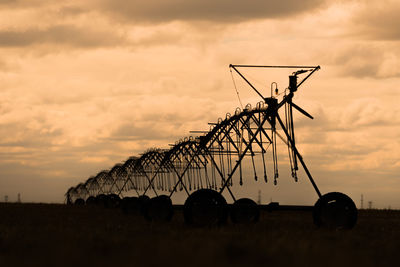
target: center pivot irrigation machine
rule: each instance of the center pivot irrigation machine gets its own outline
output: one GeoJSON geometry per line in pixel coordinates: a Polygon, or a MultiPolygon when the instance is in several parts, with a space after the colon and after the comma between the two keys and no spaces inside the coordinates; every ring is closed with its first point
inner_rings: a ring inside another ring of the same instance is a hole
{"type": "Polygon", "coordinates": [[[96,176],[90,177],[87,181],[69,189],[66,194],[66,201],[70,204],[102,205],[110,207],[120,206],[127,213],[141,212],[148,220],[161,221],[169,221],[174,213],[171,198],[178,193],[188,195],[182,209],[185,223],[196,225],[219,225],[225,223],[230,216],[232,223],[248,223],[257,221],[260,213],[259,206],[252,200],[248,198],[237,199],[232,191],[233,186],[241,185],[249,170],[253,172],[255,180],[272,181],[276,186],[279,175],[278,168],[277,143],[280,139],[287,148],[292,177],[296,182],[299,165],[303,168],[318,197],[313,209],[313,217],[315,225],[339,228],[352,228],[357,222],[357,209],[351,198],[339,192],[333,192],[322,195],[296,146],[293,116],[294,109],[313,120],[312,116],[293,102],[294,95],[303,83],[321,67],[317,66],[270,66],[248,65],[230,65],[230,69],[240,76],[262,99],[253,109],[249,104],[243,109],[237,108],[234,114],[227,113],[225,119],[218,119],[217,123],[210,123],[210,130],[197,137],[189,137],[176,142],[170,149],[151,149],[137,157],[131,157],[124,163],[115,165],[112,169],[99,172],[96,176]],[[276,82],[271,84],[271,97],[264,97],[256,87],[240,72],[244,68],[291,69],[289,73],[295,70],[289,77],[289,85],[278,100],[278,91],[276,82]],[[231,197],[233,204],[228,204],[223,194],[231,197]],[[151,199],[146,195],[155,195],[151,199]],[[261,179],[257,178],[261,172],[261,179]]]}

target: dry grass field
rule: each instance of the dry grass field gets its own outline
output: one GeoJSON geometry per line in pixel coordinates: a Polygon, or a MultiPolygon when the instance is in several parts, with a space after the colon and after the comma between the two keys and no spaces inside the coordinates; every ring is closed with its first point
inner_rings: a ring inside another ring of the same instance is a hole
{"type": "Polygon", "coordinates": [[[176,211],[171,223],[149,223],[139,216],[127,216],[118,210],[50,204],[0,204],[0,266],[190,266],[379,266],[398,266],[400,242],[400,211],[368,210],[360,211],[358,223],[353,230],[339,231],[331,231],[314,228],[310,211],[286,211],[262,212],[260,222],[254,225],[234,225],[230,223],[222,227],[210,228],[195,228],[185,225],[180,211],[176,211]]]}

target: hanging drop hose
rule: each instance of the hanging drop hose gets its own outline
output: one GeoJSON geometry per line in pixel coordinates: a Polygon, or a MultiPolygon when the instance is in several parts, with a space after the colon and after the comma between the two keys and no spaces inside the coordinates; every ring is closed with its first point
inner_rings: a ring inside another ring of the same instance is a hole
{"type": "MultiPolygon", "coordinates": [[[[263,144],[262,135],[262,131],[260,131],[260,140],[262,147],[261,151],[262,157],[263,167],[264,177],[264,181],[267,183],[268,182],[266,166],[265,158],[264,153],[265,155],[265,150],[263,144]]],[[[257,114],[259,115],[259,123],[261,120],[261,113],[257,114]]]]}
{"type": "Polygon", "coordinates": [[[169,189],[169,191],[172,192],[175,184],[173,183],[173,179],[171,177],[171,173],[168,169],[167,167],[166,169],[168,174],[169,186],[170,184],[169,189]]]}
{"type": "MultiPolygon", "coordinates": [[[[174,185],[177,185],[177,181],[176,177],[177,178],[175,173],[172,173],[173,181],[173,186],[174,184],[173,189],[173,191],[177,192],[177,186],[174,185]]],[[[173,168],[173,166],[171,166],[171,171],[173,168]]],[[[171,165],[173,164],[171,163],[170,163],[171,165]]]]}
{"type": "Polygon", "coordinates": [[[182,186],[184,187],[184,185],[188,185],[187,186],[190,192],[192,190],[191,188],[191,184],[189,180],[189,178],[186,172],[183,176],[185,178],[181,180],[183,181],[183,182],[182,186]]]}
{"type": "Polygon", "coordinates": [[[180,183],[179,190],[182,191],[183,189],[183,183],[185,178],[184,176],[182,177],[181,177],[180,181],[178,178],[179,185],[180,183]]]}
{"type": "MultiPolygon", "coordinates": [[[[289,138],[287,138],[287,144],[289,160],[291,169],[291,174],[293,178],[294,176],[293,156],[293,151],[291,145],[291,141],[290,143],[289,138]]],[[[289,113],[290,111],[287,103],[285,103],[285,123],[286,127],[288,130],[289,135],[291,135],[291,124],[289,123],[290,119],[289,113]]]]}
{"type": "MultiPolygon", "coordinates": [[[[232,170],[232,164],[231,151],[231,147],[230,140],[226,139],[227,155],[228,153],[227,158],[227,175],[229,176],[232,170]]],[[[231,177],[230,182],[230,186],[233,186],[233,180],[231,177]]],[[[226,133],[229,134],[231,133],[226,133]]]]}
{"type": "MultiPolygon", "coordinates": [[[[225,143],[227,154],[227,166],[226,175],[229,176],[231,172],[232,168],[231,153],[231,139],[230,132],[225,132],[226,135],[224,136],[229,136],[225,138],[225,143]]],[[[230,113],[226,113],[226,118],[224,119],[228,121],[231,117],[231,115],[230,113]]],[[[233,185],[233,181],[232,177],[229,181],[229,185],[231,186],[233,185]]]]}
{"type": "MultiPolygon", "coordinates": [[[[156,181],[156,186],[159,191],[161,188],[161,177],[157,175],[156,178],[157,179],[153,179],[156,181]]],[[[150,173],[150,177],[153,177],[153,169],[151,166],[150,173]]],[[[150,178],[148,177],[147,177],[148,179],[150,178]]]]}
{"type": "Polygon", "coordinates": [[[193,166],[189,166],[187,172],[189,177],[190,175],[193,186],[193,190],[196,190],[197,189],[196,182],[196,177],[197,176],[193,175],[193,166]]]}
{"type": "Polygon", "coordinates": [[[199,171],[200,167],[197,163],[196,165],[198,166],[194,169],[195,174],[197,178],[197,185],[198,189],[201,189],[202,188],[201,183],[202,185],[200,173],[199,171]]]}
{"type": "MultiPolygon", "coordinates": [[[[254,159],[254,153],[252,147],[252,143],[248,142],[250,143],[248,144],[251,156],[252,163],[254,174],[255,181],[259,180],[258,179],[255,166],[254,159]]],[[[249,130],[248,133],[248,137],[249,141],[251,140],[250,133],[250,122],[248,125],[249,130]]]]}
{"type": "Polygon", "coordinates": [[[212,188],[211,185],[208,175],[207,164],[206,158],[205,160],[204,168],[205,172],[205,180],[207,187],[207,189],[211,189],[212,188]]]}
{"type": "Polygon", "coordinates": [[[164,191],[166,186],[165,183],[164,175],[162,173],[158,176],[160,176],[161,184],[161,190],[164,191]]]}
{"type": "MultiPolygon", "coordinates": [[[[157,190],[158,189],[159,191],[160,187],[160,179],[158,176],[152,181],[155,182],[155,186],[157,190]]],[[[148,174],[149,172],[145,172],[146,178],[148,178],[148,174]]],[[[151,175],[152,177],[152,172],[150,172],[150,177],[151,175]]]]}
{"type": "Polygon", "coordinates": [[[168,191],[169,190],[169,186],[168,177],[166,173],[162,170],[163,175],[164,183],[165,186],[164,191],[168,191]]]}
{"type": "MultiPolygon", "coordinates": [[[[240,160],[239,165],[239,169],[240,179],[239,183],[241,187],[243,185],[242,168],[240,157],[242,153],[242,143],[243,127],[242,129],[242,133],[241,135],[239,131],[240,136],[239,137],[239,151],[238,160],[240,160]]],[[[239,127],[238,128],[239,130],[239,127]]]]}
{"type": "Polygon", "coordinates": [[[165,173],[167,181],[168,188],[168,192],[171,192],[171,186],[170,175],[168,171],[167,173],[164,169],[163,171],[165,171],[165,173]]]}
{"type": "MultiPolygon", "coordinates": [[[[225,170],[224,161],[222,153],[223,153],[222,140],[219,139],[219,156],[218,154],[221,168],[221,172],[223,176],[221,180],[221,187],[222,187],[224,182],[223,181],[224,177],[225,179],[225,170]]],[[[221,132],[220,133],[221,135],[221,132]]]]}
{"type": "Polygon", "coordinates": [[[197,162],[194,160],[194,163],[195,163],[193,169],[193,174],[196,178],[196,183],[197,189],[200,189],[200,183],[198,173],[198,168],[196,167],[197,162]]]}
{"type": "Polygon", "coordinates": [[[190,176],[190,169],[189,172],[186,172],[185,175],[187,178],[187,179],[189,186],[189,190],[192,190],[192,180],[190,176]]]}
{"type": "Polygon", "coordinates": [[[161,180],[161,185],[162,191],[164,191],[166,187],[164,174],[163,173],[159,173],[161,174],[159,175],[161,180]]]}
{"type": "MultiPolygon", "coordinates": [[[[161,175],[156,175],[156,179],[158,180],[158,184],[159,190],[162,190],[163,186],[162,185],[163,182],[162,177],[161,175]]],[[[151,176],[149,177],[153,177],[154,173],[152,172],[151,171],[151,176]]]]}
{"type": "Polygon", "coordinates": [[[274,120],[274,124],[272,128],[272,133],[273,149],[273,153],[274,171],[274,185],[277,185],[277,178],[279,177],[278,170],[277,154],[276,143],[276,134],[275,121],[275,117],[274,120]]]}
{"type": "Polygon", "coordinates": [[[294,126],[293,113],[292,100],[291,98],[289,107],[290,111],[290,119],[291,129],[292,135],[291,133],[292,145],[292,155],[294,166],[294,170],[292,174],[292,176],[295,180],[297,183],[297,172],[298,168],[297,161],[297,157],[294,151],[295,143],[295,139],[294,126]]]}
{"type": "Polygon", "coordinates": [[[158,175],[160,180],[160,185],[162,192],[164,189],[164,178],[162,174],[160,175],[158,175]]]}
{"type": "MultiPolygon", "coordinates": [[[[198,174],[196,165],[194,165],[193,170],[193,174],[196,180],[196,188],[199,189],[200,189],[200,183],[198,174]]],[[[194,163],[198,163],[195,161],[194,159],[194,163]]]]}
{"type": "Polygon", "coordinates": [[[200,182],[200,186],[202,190],[204,187],[203,188],[203,183],[201,173],[201,169],[199,164],[199,168],[197,170],[200,182]]]}
{"type": "Polygon", "coordinates": [[[161,172],[159,176],[161,177],[162,184],[161,182],[162,187],[162,191],[165,191],[166,187],[166,184],[165,175],[162,173],[161,172]]]}
{"type": "Polygon", "coordinates": [[[194,171],[192,164],[190,167],[189,165],[189,170],[187,171],[189,171],[188,175],[191,176],[193,186],[193,190],[197,190],[198,189],[197,184],[197,178],[194,171]]]}
{"type": "MultiPolygon", "coordinates": [[[[159,189],[157,190],[162,190],[162,177],[160,175],[156,175],[155,177],[157,178],[155,179],[158,183],[157,188],[159,189]]],[[[154,175],[153,171],[152,169],[148,178],[148,179],[152,179],[149,177],[154,177],[154,175]]]]}
{"type": "Polygon", "coordinates": [[[217,189],[217,186],[215,174],[215,167],[213,162],[211,162],[211,171],[212,183],[212,187],[213,189],[217,189]]]}
{"type": "Polygon", "coordinates": [[[294,124],[293,116],[292,99],[288,99],[290,100],[284,105],[286,106],[285,113],[287,109],[287,112],[286,125],[290,139],[293,141],[289,143],[289,137],[288,140],[288,148],[291,162],[291,169],[292,173],[291,174],[295,181],[296,182],[298,181],[297,174],[298,167],[297,162],[297,158],[296,154],[294,150],[295,145],[294,124]]]}
{"type": "Polygon", "coordinates": [[[144,174],[142,178],[142,184],[144,187],[145,190],[145,187],[152,185],[154,186],[152,187],[155,187],[154,182],[155,181],[151,182],[147,180],[149,179],[145,179],[148,177],[146,177],[146,173],[144,171],[144,174]]]}
{"type": "MultiPolygon", "coordinates": [[[[250,133],[251,129],[250,124],[250,120],[246,122],[247,132],[248,139],[249,141],[248,145],[250,152],[252,163],[253,169],[255,180],[256,182],[258,179],[255,166],[254,159],[254,153],[252,147],[252,143],[250,143],[251,138],[250,133]]],[[[245,107],[247,108],[249,104],[245,107]]],[[[251,110],[251,107],[250,108],[251,110]]]]}
{"type": "MultiPolygon", "coordinates": [[[[221,181],[221,187],[222,187],[224,183],[223,181],[225,173],[224,162],[222,155],[223,151],[222,141],[221,138],[223,126],[221,126],[217,133],[218,135],[217,143],[218,145],[218,159],[215,163],[215,164],[219,161],[220,166],[220,170],[222,174],[221,181]]],[[[223,120],[221,119],[223,118],[218,118],[218,124],[221,125],[223,120]]]]}

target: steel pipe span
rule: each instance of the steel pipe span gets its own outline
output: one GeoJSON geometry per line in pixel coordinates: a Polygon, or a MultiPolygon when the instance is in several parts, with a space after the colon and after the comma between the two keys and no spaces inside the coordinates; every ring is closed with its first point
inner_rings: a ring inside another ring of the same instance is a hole
{"type": "MultiPolygon", "coordinates": [[[[168,220],[172,217],[171,212],[172,199],[177,192],[183,192],[188,196],[184,206],[185,222],[201,225],[218,224],[226,222],[229,211],[233,222],[255,222],[259,216],[256,202],[250,199],[237,199],[230,188],[244,185],[247,179],[254,179],[260,182],[270,182],[276,185],[279,181],[278,148],[284,146],[289,163],[291,175],[294,181],[298,180],[297,173],[300,167],[304,169],[318,199],[313,212],[315,225],[337,228],[353,228],[357,219],[357,211],[353,201],[346,195],[335,192],[322,195],[304,160],[296,146],[293,113],[293,109],[312,119],[313,117],[293,102],[293,97],[299,86],[315,72],[320,66],[294,72],[289,78],[289,85],[281,101],[273,97],[264,97],[257,91],[263,99],[253,107],[249,104],[243,109],[237,108],[233,114],[227,113],[224,118],[220,118],[214,123],[209,123],[211,129],[199,136],[190,136],[178,141],[168,149],[151,148],[140,155],[131,157],[108,170],[103,170],[79,184],[68,189],[66,193],[66,202],[70,204],[83,204],[87,202],[105,203],[109,206],[122,206],[125,211],[135,206],[148,219],[168,220]],[[231,197],[234,208],[228,209],[227,203],[222,193],[231,197]],[[297,83],[297,76],[308,71],[312,72],[301,81],[297,83]],[[244,175],[245,170],[252,173],[252,177],[244,175]],[[150,199],[146,196],[150,194],[156,196],[150,199]]],[[[239,72],[240,65],[230,65],[255,90],[254,86],[239,72]]]]}

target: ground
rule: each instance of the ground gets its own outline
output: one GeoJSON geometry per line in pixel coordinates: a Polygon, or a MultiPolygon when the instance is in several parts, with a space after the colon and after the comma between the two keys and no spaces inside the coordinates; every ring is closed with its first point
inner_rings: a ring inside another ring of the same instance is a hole
{"type": "Polygon", "coordinates": [[[344,266],[396,266],[399,258],[398,250],[400,243],[400,211],[386,210],[359,210],[359,219],[355,229],[337,231],[318,229],[313,225],[310,211],[262,211],[260,221],[253,225],[234,225],[230,223],[224,226],[211,228],[195,228],[184,224],[181,212],[177,210],[171,223],[149,223],[139,216],[127,216],[118,210],[51,204],[0,204],[0,266],[185,266],[344,266]]]}

